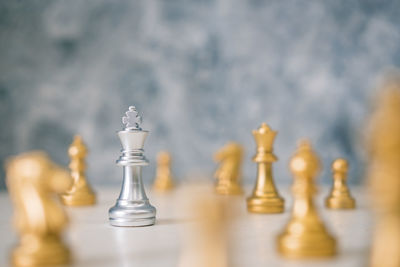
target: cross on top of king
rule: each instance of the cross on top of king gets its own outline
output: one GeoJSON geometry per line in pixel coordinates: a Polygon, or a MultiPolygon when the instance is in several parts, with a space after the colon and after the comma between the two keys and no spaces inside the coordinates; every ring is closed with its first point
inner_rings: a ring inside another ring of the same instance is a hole
{"type": "Polygon", "coordinates": [[[129,106],[129,108],[127,112],[124,113],[127,115],[122,118],[122,122],[125,126],[125,129],[130,130],[141,130],[140,125],[142,123],[142,119],[139,115],[135,107],[136,106],[129,106]]]}

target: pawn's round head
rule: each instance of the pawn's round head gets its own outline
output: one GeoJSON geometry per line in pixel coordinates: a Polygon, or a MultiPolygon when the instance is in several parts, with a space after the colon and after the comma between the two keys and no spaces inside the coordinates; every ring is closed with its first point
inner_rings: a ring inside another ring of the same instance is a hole
{"type": "Polygon", "coordinates": [[[157,160],[158,164],[170,164],[171,160],[171,155],[166,151],[160,151],[157,156],[157,160]]]}
{"type": "Polygon", "coordinates": [[[348,171],[348,162],[347,160],[342,158],[337,158],[339,159],[334,160],[332,164],[332,171],[335,172],[339,172],[344,173],[348,171]]]}
{"type": "Polygon", "coordinates": [[[310,178],[315,178],[318,173],[320,172],[321,168],[321,164],[319,158],[312,148],[312,147],[308,140],[301,140],[299,143],[298,148],[294,155],[293,155],[289,164],[290,169],[293,174],[310,178]]]}

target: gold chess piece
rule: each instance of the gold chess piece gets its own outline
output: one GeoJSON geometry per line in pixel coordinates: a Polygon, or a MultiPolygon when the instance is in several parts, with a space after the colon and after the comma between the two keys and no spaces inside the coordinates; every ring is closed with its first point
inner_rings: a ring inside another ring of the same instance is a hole
{"type": "Polygon", "coordinates": [[[228,267],[228,244],[227,240],[228,235],[229,223],[235,218],[228,218],[228,213],[230,214],[227,203],[212,196],[207,197],[204,194],[193,201],[190,209],[196,211],[196,222],[187,229],[183,239],[185,243],[178,266],[181,267],[205,267],[228,267]]]}
{"type": "Polygon", "coordinates": [[[290,169],[294,177],[293,191],[294,197],[294,202],[292,212],[292,217],[282,233],[277,238],[277,244],[278,250],[284,257],[296,259],[303,258],[312,258],[329,257],[336,254],[336,241],[328,232],[318,214],[314,204],[313,197],[317,191],[314,180],[320,172],[321,166],[319,159],[308,141],[302,141],[299,145],[297,150],[290,162],[290,169]]]}
{"type": "Polygon", "coordinates": [[[327,208],[334,209],[354,209],[356,204],[355,199],[351,196],[350,191],[347,184],[348,162],[342,158],[338,158],[332,163],[333,181],[333,186],[329,195],[326,199],[325,204],[327,208]]]}
{"type": "Polygon", "coordinates": [[[80,136],[75,136],[73,141],[68,150],[69,155],[71,160],[69,165],[73,182],[72,186],[65,192],[61,195],[61,199],[63,204],[69,206],[79,206],[94,205],[96,202],[96,196],[94,192],[88,182],[85,175],[86,165],[85,160],[87,153],[87,149],[80,136]]]}
{"type": "Polygon", "coordinates": [[[258,213],[282,213],[284,210],[284,199],[279,194],[274,184],[272,172],[272,163],[279,160],[273,152],[273,143],[276,136],[277,132],[270,129],[266,123],[262,123],[259,129],[252,132],[256,142],[257,148],[256,154],[252,160],[258,164],[256,184],[252,194],[247,200],[247,208],[249,212],[258,213]]]}
{"type": "Polygon", "coordinates": [[[63,170],[51,161],[45,153],[41,152],[29,152],[9,159],[6,164],[7,185],[9,193],[14,205],[14,225],[19,233],[20,237],[20,242],[17,247],[13,250],[11,258],[12,265],[24,267],[33,266],[42,266],[66,264],[70,262],[70,251],[63,242],[61,237],[61,233],[66,227],[68,222],[67,217],[62,207],[56,202],[54,197],[55,193],[63,192],[70,186],[71,180],[67,172],[63,170]]]}
{"type": "Polygon", "coordinates": [[[156,176],[153,187],[157,191],[162,192],[169,191],[174,188],[174,184],[171,172],[171,156],[168,152],[164,151],[162,151],[158,153],[157,158],[157,165],[156,176]]]}
{"type": "Polygon", "coordinates": [[[400,164],[400,80],[388,81],[380,96],[375,111],[372,116],[370,126],[370,131],[368,143],[369,153],[370,158],[369,161],[368,179],[372,197],[372,204],[375,211],[376,219],[372,246],[370,267],[400,267],[400,164]]]}
{"type": "Polygon", "coordinates": [[[225,195],[238,195],[244,193],[240,184],[241,173],[241,169],[243,154],[243,148],[239,143],[230,142],[221,149],[215,153],[214,158],[215,162],[220,162],[220,165],[216,171],[214,175],[217,180],[215,189],[218,194],[225,195]]]}

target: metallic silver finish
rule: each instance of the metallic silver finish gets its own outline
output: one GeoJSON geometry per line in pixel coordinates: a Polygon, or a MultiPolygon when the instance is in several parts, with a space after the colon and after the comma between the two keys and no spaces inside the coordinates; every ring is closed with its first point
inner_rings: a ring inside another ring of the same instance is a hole
{"type": "Polygon", "coordinates": [[[129,227],[153,225],[155,223],[156,209],[150,203],[146,195],[143,184],[141,170],[142,166],[148,165],[148,161],[143,154],[144,152],[143,148],[148,132],[140,128],[141,118],[138,114],[135,108],[131,106],[126,113],[126,117],[123,117],[122,121],[125,125],[124,130],[117,132],[123,148],[121,151],[123,153],[117,161],[117,165],[123,166],[123,180],[121,192],[115,205],[109,211],[109,220],[111,225],[116,226],[122,226],[129,227]]]}

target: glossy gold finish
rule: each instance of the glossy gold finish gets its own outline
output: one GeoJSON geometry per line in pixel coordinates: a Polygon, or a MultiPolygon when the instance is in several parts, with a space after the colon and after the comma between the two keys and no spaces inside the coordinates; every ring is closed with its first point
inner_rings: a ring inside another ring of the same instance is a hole
{"type": "Polygon", "coordinates": [[[63,192],[70,186],[71,180],[67,172],[61,169],[52,162],[45,153],[39,152],[29,152],[9,159],[6,165],[7,185],[9,193],[14,205],[14,225],[18,232],[20,237],[20,242],[16,248],[12,251],[11,261],[13,266],[43,266],[65,264],[70,263],[70,254],[69,250],[62,240],[61,233],[66,227],[68,222],[67,217],[62,208],[56,200],[55,193],[63,192]]]}
{"type": "Polygon", "coordinates": [[[174,184],[171,172],[171,157],[169,153],[165,151],[162,151],[158,153],[157,160],[157,165],[156,176],[153,187],[156,191],[163,192],[169,191],[173,189],[174,188],[174,184]]]}
{"type": "Polygon", "coordinates": [[[368,172],[369,184],[372,195],[372,203],[375,211],[376,219],[371,255],[371,261],[370,265],[373,267],[400,267],[400,163],[400,80],[394,80],[388,82],[380,96],[370,123],[370,131],[368,145],[370,159],[368,172]]]}
{"type": "Polygon", "coordinates": [[[60,196],[64,205],[71,206],[81,206],[94,205],[96,202],[96,196],[94,192],[88,182],[85,175],[86,165],[85,160],[87,153],[87,149],[80,136],[75,136],[73,141],[68,150],[69,155],[71,160],[69,165],[73,182],[72,186],[64,193],[60,196]]]}
{"type": "Polygon", "coordinates": [[[298,149],[290,162],[290,169],[294,177],[294,183],[293,187],[294,201],[291,218],[284,230],[277,238],[277,247],[280,254],[285,257],[294,259],[311,258],[317,258],[330,257],[336,255],[336,241],[328,232],[319,216],[315,207],[313,197],[316,193],[315,180],[320,171],[321,167],[320,160],[307,141],[303,141],[299,145],[298,149]]]}
{"type": "Polygon", "coordinates": [[[263,123],[258,130],[253,130],[253,135],[255,139],[257,147],[256,155],[253,157],[253,161],[258,163],[256,183],[252,195],[247,200],[247,208],[249,212],[258,213],[282,213],[284,210],[284,199],[279,194],[275,186],[272,173],[272,163],[278,160],[273,151],[273,143],[276,136],[277,132],[270,129],[267,124],[263,123]]]}
{"type": "Polygon", "coordinates": [[[355,199],[351,196],[350,191],[347,184],[348,162],[342,158],[338,158],[332,163],[333,181],[333,186],[329,195],[326,199],[325,202],[326,207],[332,209],[354,209],[356,204],[355,199]]]}
{"type": "Polygon", "coordinates": [[[214,154],[214,161],[221,163],[214,175],[217,180],[215,189],[218,194],[225,195],[239,195],[243,193],[243,190],[240,183],[241,173],[241,169],[243,154],[243,148],[239,143],[230,142],[225,146],[214,154]]]}

